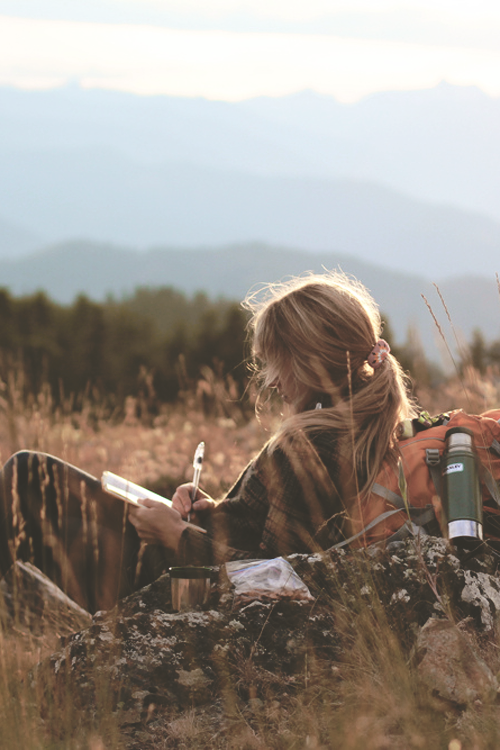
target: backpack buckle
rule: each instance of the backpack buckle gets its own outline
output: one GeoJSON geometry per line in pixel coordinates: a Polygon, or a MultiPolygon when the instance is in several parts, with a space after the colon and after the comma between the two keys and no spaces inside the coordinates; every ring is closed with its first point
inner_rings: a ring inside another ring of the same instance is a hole
{"type": "Polygon", "coordinates": [[[436,448],[427,448],[426,451],[426,462],[427,466],[439,466],[441,459],[440,451],[436,448]]]}

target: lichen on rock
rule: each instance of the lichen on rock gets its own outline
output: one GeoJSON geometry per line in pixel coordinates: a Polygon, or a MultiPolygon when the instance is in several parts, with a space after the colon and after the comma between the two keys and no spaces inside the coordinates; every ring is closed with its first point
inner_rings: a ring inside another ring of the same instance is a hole
{"type": "Polygon", "coordinates": [[[419,653],[415,663],[422,683],[451,704],[462,706],[471,700],[490,700],[497,690],[496,680],[482,659],[478,643],[491,637],[500,608],[500,586],[497,580],[497,557],[486,552],[461,560],[442,538],[414,538],[370,550],[344,551],[332,550],[313,555],[291,555],[288,560],[314,596],[312,601],[256,599],[245,604],[234,599],[226,578],[212,570],[213,585],[207,610],[172,612],[168,574],[123,601],[112,611],[95,615],[89,627],[65,638],[60,649],[42,663],[36,671],[36,682],[55,697],[71,692],[75,704],[88,713],[104,693],[110,709],[125,728],[134,720],[143,724],[155,716],[167,723],[194,706],[234,705],[234,701],[255,702],[265,696],[269,704],[308,685],[312,674],[330,674],[348,659],[358,623],[384,621],[407,655],[419,653]],[[455,625],[466,619],[481,639],[469,639],[455,625]]]}

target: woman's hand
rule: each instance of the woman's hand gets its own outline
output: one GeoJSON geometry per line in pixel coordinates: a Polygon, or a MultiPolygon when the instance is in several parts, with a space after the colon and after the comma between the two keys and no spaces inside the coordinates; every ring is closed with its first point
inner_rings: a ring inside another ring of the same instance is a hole
{"type": "Polygon", "coordinates": [[[194,487],[193,483],[186,483],[177,488],[172,498],[172,508],[179,512],[183,519],[187,519],[189,513],[194,513],[206,510],[215,505],[215,501],[206,493],[198,488],[195,501],[192,503],[192,495],[194,487]]]}
{"type": "Polygon", "coordinates": [[[160,544],[167,548],[177,552],[181,535],[186,525],[178,511],[160,502],[149,499],[141,499],[138,506],[129,508],[129,517],[141,540],[153,544],[160,544]]]}

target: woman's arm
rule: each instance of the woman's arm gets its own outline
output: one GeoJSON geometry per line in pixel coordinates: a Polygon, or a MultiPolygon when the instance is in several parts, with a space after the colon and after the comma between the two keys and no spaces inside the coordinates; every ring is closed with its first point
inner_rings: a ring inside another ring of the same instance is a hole
{"type": "Polygon", "coordinates": [[[181,536],[187,525],[178,511],[162,503],[149,499],[141,499],[138,506],[129,508],[129,519],[134,526],[141,540],[148,543],[159,544],[177,553],[181,536]]]}
{"type": "Polygon", "coordinates": [[[247,467],[223,501],[217,503],[200,490],[192,506],[193,518],[207,530],[206,534],[197,531],[183,520],[191,509],[192,485],[180,485],[173,497],[173,509],[157,504],[133,510],[135,525],[142,539],[163,544],[176,552],[181,564],[220,564],[228,560],[272,557],[300,552],[305,553],[327,548],[337,541],[338,530],[343,518],[343,508],[335,484],[337,468],[334,446],[330,438],[320,451],[302,434],[270,454],[265,450],[247,467]]]}
{"type": "Polygon", "coordinates": [[[336,454],[336,439],[330,434],[315,436],[313,440],[300,433],[270,453],[265,449],[246,470],[224,500],[214,506],[203,524],[210,531],[206,537],[189,528],[183,532],[178,552],[186,563],[191,559],[204,564],[219,564],[228,560],[255,558],[268,558],[295,553],[308,553],[328,548],[343,538],[344,510],[338,490],[338,468],[336,454]]]}
{"type": "Polygon", "coordinates": [[[172,499],[172,507],[149,500],[142,500],[140,507],[130,507],[130,519],[141,539],[148,543],[163,545],[177,554],[180,564],[217,564],[232,559],[245,559],[266,556],[260,546],[268,510],[266,490],[255,474],[252,462],[237,481],[225,500],[217,503],[203,491],[198,489],[195,503],[191,502],[193,487],[191,483],[179,486],[172,499]],[[202,526],[208,533],[197,532],[192,522],[202,526]],[[190,525],[186,523],[188,513],[192,513],[190,525]]]}

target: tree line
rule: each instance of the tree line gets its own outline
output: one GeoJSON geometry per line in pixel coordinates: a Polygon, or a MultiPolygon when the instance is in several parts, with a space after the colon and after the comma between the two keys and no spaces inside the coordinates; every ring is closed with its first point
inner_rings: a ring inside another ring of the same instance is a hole
{"type": "MultiPolygon", "coordinates": [[[[222,298],[212,300],[202,292],[189,296],[170,287],[154,288],[137,288],[134,295],[118,300],[111,296],[103,302],[96,302],[81,294],[71,305],[57,304],[42,292],[16,298],[5,289],[0,289],[0,379],[7,382],[12,373],[20,373],[24,396],[36,394],[48,386],[56,404],[70,397],[77,403],[83,394],[119,407],[127,396],[147,395],[150,402],[174,402],[182,392],[193,388],[207,367],[218,377],[230,377],[242,394],[247,382],[246,358],[248,350],[246,331],[247,314],[238,303],[222,298]]],[[[421,346],[411,336],[404,345],[394,346],[391,329],[388,323],[383,332],[404,367],[418,381],[432,385],[444,377],[436,366],[427,362],[421,346]]],[[[483,374],[489,366],[500,364],[500,342],[487,343],[477,330],[468,349],[468,362],[483,374]]]]}
{"type": "Polygon", "coordinates": [[[103,302],[95,302],[81,294],[71,305],[61,305],[48,298],[43,292],[16,298],[4,289],[0,289],[0,377],[5,383],[12,372],[21,372],[24,395],[36,393],[48,385],[56,402],[71,395],[77,397],[84,393],[119,404],[129,395],[137,395],[144,389],[153,390],[158,402],[171,402],[177,398],[180,390],[188,388],[197,380],[203,367],[210,367],[219,374],[230,374],[238,384],[243,384],[245,377],[246,314],[237,303],[223,299],[211,300],[202,292],[189,297],[171,288],[149,289],[140,287],[132,297],[117,300],[111,297],[103,302]]]}

